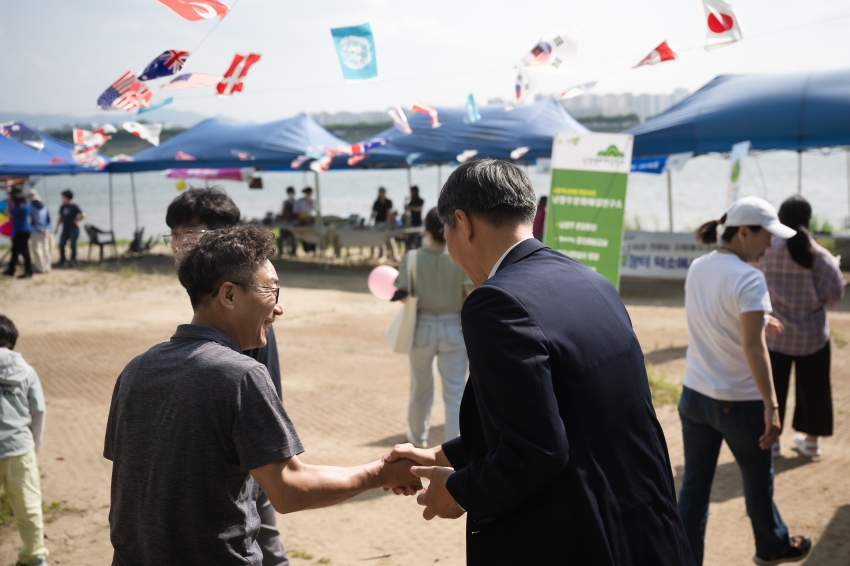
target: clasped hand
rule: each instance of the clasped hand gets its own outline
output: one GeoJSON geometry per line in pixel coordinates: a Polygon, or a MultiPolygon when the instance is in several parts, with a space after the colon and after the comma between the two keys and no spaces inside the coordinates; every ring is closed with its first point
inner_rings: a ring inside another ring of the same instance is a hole
{"type": "MultiPolygon", "coordinates": [[[[457,503],[446,487],[447,480],[454,473],[440,447],[432,449],[419,449],[408,443],[395,446],[391,452],[384,457],[385,462],[395,462],[401,459],[410,460],[421,465],[412,467],[410,471],[415,477],[428,479],[430,483],[417,497],[417,503],[425,507],[422,515],[427,521],[437,517],[448,519],[460,518],[465,512],[457,503]]],[[[400,486],[392,488],[393,492],[398,495],[412,495],[409,487],[400,486]]]]}

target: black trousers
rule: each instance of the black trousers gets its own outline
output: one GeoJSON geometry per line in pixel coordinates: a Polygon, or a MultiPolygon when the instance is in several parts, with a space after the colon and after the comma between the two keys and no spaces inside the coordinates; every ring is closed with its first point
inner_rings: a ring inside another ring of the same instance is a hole
{"type": "Polygon", "coordinates": [[[12,240],[11,260],[6,272],[9,274],[14,274],[19,255],[23,256],[24,269],[26,274],[32,274],[32,264],[28,244],[30,237],[30,232],[21,232],[15,234],[12,240]]]}
{"type": "Polygon", "coordinates": [[[792,425],[794,430],[813,436],[831,436],[833,432],[833,410],[831,394],[830,373],[831,350],[829,341],[822,349],[812,354],[804,356],[790,356],[773,351],[769,352],[771,361],[774,383],[779,405],[780,417],[783,427],[785,423],[785,411],[792,364],[796,366],[795,377],[796,402],[792,425]]]}

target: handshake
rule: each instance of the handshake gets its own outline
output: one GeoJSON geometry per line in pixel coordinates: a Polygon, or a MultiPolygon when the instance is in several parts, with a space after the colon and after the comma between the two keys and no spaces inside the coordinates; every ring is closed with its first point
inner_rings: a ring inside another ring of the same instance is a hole
{"type": "Polygon", "coordinates": [[[385,491],[391,490],[397,495],[413,495],[422,490],[417,497],[417,503],[425,507],[423,516],[427,521],[437,517],[449,519],[459,518],[466,512],[455,500],[446,487],[447,480],[454,472],[440,445],[430,449],[415,448],[411,443],[395,445],[393,449],[381,459],[381,485],[385,491]],[[428,487],[423,488],[421,478],[429,479],[428,487]]]}

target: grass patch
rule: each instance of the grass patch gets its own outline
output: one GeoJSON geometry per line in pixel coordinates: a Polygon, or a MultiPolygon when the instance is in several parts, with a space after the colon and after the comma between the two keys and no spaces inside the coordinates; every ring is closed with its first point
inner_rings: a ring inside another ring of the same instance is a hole
{"type": "Polygon", "coordinates": [[[326,557],[321,557],[323,558],[320,558],[316,561],[320,564],[329,564],[331,561],[331,559],[326,557]]]}
{"type": "Polygon", "coordinates": [[[681,392],[679,387],[668,382],[664,371],[656,368],[651,364],[646,364],[646,371],[650,389],[652,402],[653,406],[658,407],[669,404],[674,404],[678,403],[681,392]]]}
{"type": "Polygon", "coordinates": [[[5,525],[11,522],[13,515],[10,502],[6,493],[0,494],[0,525],[5,525]]]}
{"type": "Polygon", "coordinates": [[[831,330],[830,331],[830,335],[833,341],[837,348],[842,349],[847,345],[847,340],[845,336],[838,332],[831,330]]]}
{"type": "Polygon", "coordinates": [[[85,513],[86,509],[76,508],[69,505],[66,500],[61,500],[52,502],[48,505],[43,505],[44,521],[49,524],[61,517],[70,514],[81,514],[85,513]]]}
{"type": "Polygon", "coordinates": [[[289,556],[295,558],[299,558],[307,560],[311,560],[315,557],[306,551],[300,550],[292,550],[288,552],[289,556]]]}

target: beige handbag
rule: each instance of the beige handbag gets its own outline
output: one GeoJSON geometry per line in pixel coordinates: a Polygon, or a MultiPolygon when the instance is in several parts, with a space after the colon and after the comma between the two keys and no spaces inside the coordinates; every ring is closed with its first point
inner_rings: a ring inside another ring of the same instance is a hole
{"type": "Polygon", "coordinates": [[[413,343],[416,327],[418,298],[414,295],[416,274],[417,252],[413,250],[408,252],[407,273],[407,286],[408,296],[386,332],[386,338],[395,353],[408,354],[411,350],[413,343]]]}

